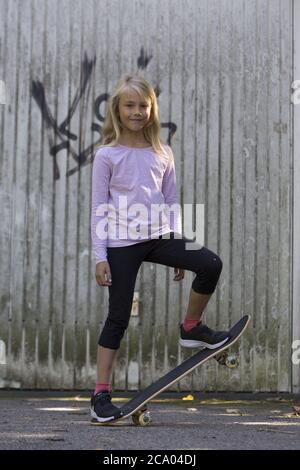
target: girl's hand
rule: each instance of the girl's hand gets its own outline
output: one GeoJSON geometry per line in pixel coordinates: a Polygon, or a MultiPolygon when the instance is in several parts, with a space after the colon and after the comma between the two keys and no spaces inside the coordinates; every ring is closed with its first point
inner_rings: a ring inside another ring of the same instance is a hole
{"type": "Polygon", "coordinates": [[[182,269],[178,268],[174,268],[174,274],[175,276],[173,280],[175,281],[179,281],[183,279],[184,277],[184,273],[186,272],[182,269]]]}
{"type": "Polygon", "coordinates": [[[101,262],[97,263],[95,277],[96,275],[96,282],[101,286],[111,286],[112,284],[112,280],[110,268],[109,264],[106,260],[101,262]]]}

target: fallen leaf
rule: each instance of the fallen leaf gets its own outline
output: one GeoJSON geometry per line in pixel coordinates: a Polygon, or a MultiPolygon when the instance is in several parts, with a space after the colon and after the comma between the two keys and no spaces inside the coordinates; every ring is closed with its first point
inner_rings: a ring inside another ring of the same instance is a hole
{"type": "Polygon", "coordinates": [[[193,396],[189,394],[190,395],[186,395],[188,396],[182,398],[182,400],[186,401],[190,401],[194,400],[194,397],[193,396]]]}

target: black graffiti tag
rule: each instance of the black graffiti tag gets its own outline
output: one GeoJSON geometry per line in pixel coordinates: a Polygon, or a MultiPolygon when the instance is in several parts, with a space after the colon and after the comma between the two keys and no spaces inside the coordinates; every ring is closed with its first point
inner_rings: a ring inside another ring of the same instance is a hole
{"type": "MultiPolygon", "coordinates": [[[[45,125],[49,143],[50,150],[50,154],[53,158],[53,172],[55,181],[60,178],[60,173],[57,158],[58,153],[62,150],[67,150],[77,165],[66,172],[67,178],[80,170],[80,168],[93,162],[94,148],[100,143],[101,137],[102,125],[105,119],[100,110],[103,104],[107,104],[109,97],[109,93],[103,93],[96,97],[94,104],[94,113],[95,117],[98,122],[92,122],[91,126],[91,130],[99,135],[96,141],[91,144],[77,153],[71,143],[78,141],[78,136],[73,133],[69,130],[70,122],[76,111],[79,104],[83,101],[87,102],[91,88],[91,80],[92,72],[96,62],[96,56],[90,61],[85,54],[81,67],[81,79],[79,88],[76,92],[66,117],[60,125],[55,120],[47,102],[44,86],[39,80],[32,81],[32,95],[40,109],[43,121],[45,125]]],[[[171,140],[177,129],[176,123],[171,122],[161,123],[161,127],[168,129],[167,143],[171,145],[171,140]]],[[[137,59],[138,68],[142,69],[147,66],[152,57],[146,55],[142,46],[139,58],[137,59]]],[[[161,92],[159,86],[155,86],[155,92],[158,98],[161,92]]]]}

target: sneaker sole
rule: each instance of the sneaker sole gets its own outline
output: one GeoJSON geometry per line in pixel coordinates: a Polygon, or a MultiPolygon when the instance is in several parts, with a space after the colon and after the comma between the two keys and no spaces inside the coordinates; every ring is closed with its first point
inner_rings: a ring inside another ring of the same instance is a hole
{"type": "Polygon", "coordinates": [[[229,337],[226,338],[220,342],[215,344],[210,344],[202,341],[190,340],[185,340],[181,339],[180,338],[179,343],[182,347],[191,348],[198,348],[202,347],[210,349],[215,349],[221,346],[226,342],[228,341],[229,337]]]}
{"type": "MultiPolygon", "coordinates": [[[[91,417],[93,422],[104,422],[111,421],[117,419],[118,419],[118,417],[116,418],[113,416],[108,417],[104,418],[100,417],[91,409],[90,411],[91,413],[91,417]]],[[[119,418],[122,417],[121,415],[119,418]]]]}

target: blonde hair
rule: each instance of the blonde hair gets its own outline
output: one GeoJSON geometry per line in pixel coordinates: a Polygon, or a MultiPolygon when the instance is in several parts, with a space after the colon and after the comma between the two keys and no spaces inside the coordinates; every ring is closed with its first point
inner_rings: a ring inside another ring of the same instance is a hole
{"type": "Polygon", "coordinates": [[[149,120],[143,129],[145,138],[153,148],[156,153],[169,159],[173,156],[170,148],[162,143],[160,137],[160,124],[159,113],[156,95],[154,90],[147,80],[137,75],[130,75],[126,74],[119,80],[113,93],[108,100],[108,108],[102,130],[102,134],[100,144],[97,149],[110,145],[116,145],[121,134],[121,123],[119,115],[119,104],[122,93],[129,89],[135,90],[142,97],[150,100],[151,106],[150,116],[149,120]]]}

